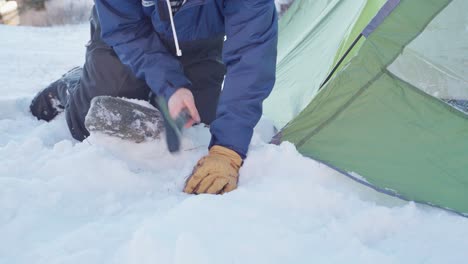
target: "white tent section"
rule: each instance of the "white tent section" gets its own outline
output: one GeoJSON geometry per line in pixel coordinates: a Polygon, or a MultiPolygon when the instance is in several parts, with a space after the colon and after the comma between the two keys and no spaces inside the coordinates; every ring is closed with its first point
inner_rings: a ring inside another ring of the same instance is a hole
{"type": "Polygon", "coordinates": [[[389,68],[392,73],[429,94],[435,97],[446,100],[457,100],[468,101],[468,95],[468,0],[455,0],[434,19],[428,26],[425,31],[412,42],[389,68]]]}
{"type": "Polygon", "coordinates": [[[359,16],[367,1],[363,0],[296,0],[285,15],[280,19],[280,37],[278,47],[278,60],[277,83],[271,95],[264,104],[264,112],[266,116],[275,121],[275,126],[282,127],[302,110],[316,94],[321,83],[325,78],[332,65],[342,40],[348,33],[359,16]],[[311,65],[308,69],[297,65],[311,65]],[[300,59],[296,58],[301,53],[300,59]],[[293,64],[291,58],[295,58],[293,64]],[[307,90],[302,89],[307,86],[307,90]],[[291,85],[299,83],[299,85],[291,85]]]}

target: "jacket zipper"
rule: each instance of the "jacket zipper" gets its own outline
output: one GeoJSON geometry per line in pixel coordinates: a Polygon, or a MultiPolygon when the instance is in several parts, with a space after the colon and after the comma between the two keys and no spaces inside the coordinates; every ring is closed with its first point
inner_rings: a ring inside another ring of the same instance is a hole
{"type": "Polygon", "coordinates": [[[174,18],[181,12],[186,10],[187,9],[198,6],[204,5],[207,1],[205,0],[191,0],[193,1],[187,0],[187,2],[174,14],[174,18]]]}
{"type": "Polygon", "coordinates": [[[170,19],[171,29],[173,34],[174,42],[175,47],[177,56],[180,57],[182,56],[182,51],[179,46],[179,43],[175,25],[175,18],[180,12],[188,9],[193,7],[202,5],[206,3],[206,0],[197,0],[199,1],[193,0],[190,2],[185,3],[174,15],[172,12],[170,4],[170,0],[165,0],[168,10],[170,19]]]}

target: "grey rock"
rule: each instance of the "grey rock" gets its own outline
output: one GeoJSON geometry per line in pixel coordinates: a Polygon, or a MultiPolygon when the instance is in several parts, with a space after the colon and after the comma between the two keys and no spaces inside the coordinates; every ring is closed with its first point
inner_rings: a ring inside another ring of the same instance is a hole
{"type": "Polygon", "coordinates": [[[90,133],[97,132],[138,143],[150,140],[159,139],[164,129],[164,123],[163,118],[159,110],[151,106],[150,104],[143,101],[139,102],[126,99],[107,96],[99,96],[92,99],[91,106],[85,120],[85,125],[90,133]]]}

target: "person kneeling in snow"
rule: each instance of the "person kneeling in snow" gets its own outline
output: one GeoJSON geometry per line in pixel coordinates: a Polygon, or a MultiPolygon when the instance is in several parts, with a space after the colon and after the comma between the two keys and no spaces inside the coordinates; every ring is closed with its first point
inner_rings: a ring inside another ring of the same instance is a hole
{"type": "Polygon", "coordinates": [[[95,0],[91,21],[91,40],[87,46],[86,61],[83,68],[74,69],[42,91],[34,99],[30,108],[33,115],[49,122],[60,112],[60,108],[65,109],[67,123],[73,137],[81,142],[90,134],[83,125],[93,97],[104,95],[150,100],[150,93],[166,99],[171,116],[175,118],[183,111],[188,110],[191,116],[186,126],[201,122],[209,124],[212,137],[208,154],[198,162],[184,188],[184,192],[198,194],[203,193],[220,194],[234,190],[237,186],[240,168],[247,154],[254,128],[262,114],[262,102],[270,93],[275,81],[277,46],[277,17],[274,0],[95,0]]]}

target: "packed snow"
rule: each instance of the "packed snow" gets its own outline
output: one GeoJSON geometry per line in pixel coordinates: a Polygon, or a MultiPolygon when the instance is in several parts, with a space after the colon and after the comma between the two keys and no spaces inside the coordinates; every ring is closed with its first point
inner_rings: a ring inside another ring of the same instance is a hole
{"type": "Polygon", "coordinates": [[[51,123],[36,120],[28,111],[28,105],[35,93],[73,67],[83,63],[89,27],[83,25],[53,28],[25,28],[0,26],[0,263],[10,264],[95,263],[178,263],[202,264],[213,263],[305,263],[465,263],[468,258],[468,219],[442,210],[399,200],[376,192],[319,163],[300,155],[290,143],[274,146],[266,143],[273,133],[271,124],[264,119],[257,128],[248,158],[242,168],[239,189],[221,196],[183,194],[182,188],[196,161],[205,153],[210,131],[200,126],[187,130],[183,140],[183,152],[171,157],[162,141],[154,141],[137,144],[101,135],[93,135],[83,143],[73,140],[69,134],[63,114],[51,123]]]}

